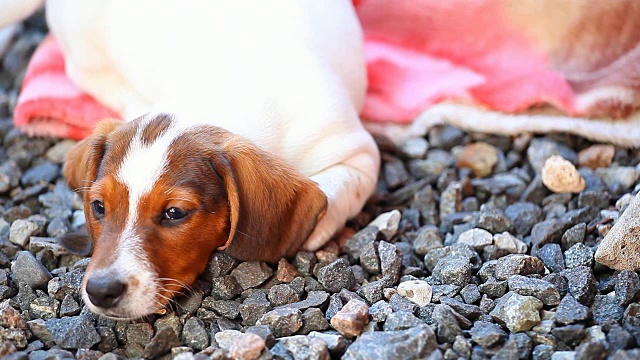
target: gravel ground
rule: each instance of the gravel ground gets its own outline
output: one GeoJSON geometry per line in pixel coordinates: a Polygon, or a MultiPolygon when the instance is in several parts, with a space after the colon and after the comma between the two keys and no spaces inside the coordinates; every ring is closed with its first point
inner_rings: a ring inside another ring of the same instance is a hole
{"type": "Polygon", "coordinates": [[[376,196],[341,235],[342,248],[334,242],[319,252],[301,252],[276,264],[239,262],[222,253],[214,254],[206,271],[187,296],[180,298],[168,314],[130,322],[109,320],[92,314],[81,303],[79,288],[88,260],[66,253],[56,245],[56,237],[73,230],[84,223],[80,199],[69,191],[59,174],[62,156],[73,142],[25,137],[12,127],[10,118],[26,61],[46,30],[41,16],[30,19],[3,58],[0,74],[0,275],[0,355],[8,359],[114,359],[124,357],[166,358],[317,359],[339,358],[350,359],[640,359],[639,275],[632,271],[614,272],[594,262],[593,255],[596,247],[635,195],[640,152],[607,146],[597,146],[576,137],[522,135],[514,138],[469,134],[452,127],[433,128],[425,138],[415,138],[399,149],[380,141],[384,163],[376,196]]]}

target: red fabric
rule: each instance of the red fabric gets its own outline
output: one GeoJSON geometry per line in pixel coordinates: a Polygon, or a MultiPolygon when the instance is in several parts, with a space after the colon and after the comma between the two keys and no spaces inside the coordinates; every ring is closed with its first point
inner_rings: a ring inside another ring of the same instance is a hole
{"type": "Polygon", "coordinates": [[[516,112],[540,103],[548,102],[570,113],[574,111],[574,94],[568,83],[557,73],[549,70],[544,54],[503,16],[502,9],[497,1],[457,0],[448,1],[426,0],[399,1],[377,0],[360,0],[356,8],[362,23],[365,35],[365,53],[369,75],[369,90],[363,113],[367,120],[377,121],[410,122],[429,105],[445,100],[453,100],[477,105],[506,112],[516,112]]]}
{"type": "Polygon", "coordinates": [[[22,88],[14,114],[14,121],[16,126],[33,135],[48,135],[79,140],[89,135],[98,121],[108,117],[119,118],[118,114],[102,105],[89,95],[80,90],[66,75],[64,58],[59,46],[53,36],[49,35],[39,46],[31,59],[24,77],[22,88]]]}

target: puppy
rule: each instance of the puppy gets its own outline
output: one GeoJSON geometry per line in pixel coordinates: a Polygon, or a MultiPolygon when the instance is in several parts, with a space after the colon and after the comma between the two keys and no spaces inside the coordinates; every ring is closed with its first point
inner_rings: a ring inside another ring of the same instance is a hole
{"type": "Polygon", "coordinates": [[[379,169],[379,153],[371,136],[357,118],[367,89],[360,28],[350,0],[254,1],[164,1],[160,7],[155,1],[102,1],[48,0],[46,4],[48,24],[64,50],[68,76],[85,91],[132,121],[126,122],[107,120],[99,124],[92,136],[78,143],[69,153],[64,172],[70,186],[83,196],[88,229],[93,242],[93,256],[83,282],[83,298],[93,312],[114,318],[134,318],[161,311],[174,293],[193,283],[213,251],[224,250],[242,260],[261,260],[274,262],[301,249],[316,250],[357,213],[374,190],[379,169]]]}

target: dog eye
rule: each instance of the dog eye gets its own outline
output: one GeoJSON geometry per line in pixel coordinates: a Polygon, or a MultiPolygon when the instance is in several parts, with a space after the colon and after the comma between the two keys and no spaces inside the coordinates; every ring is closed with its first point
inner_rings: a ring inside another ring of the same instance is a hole
{"type": "Polygon", "coordinates": [[[165,210],[164,215],[165,219],[172,220],[178,220],[184,218],[188,213],[187,211],[174,207],[168,208],[170,209],[165,210]]]}
{"type": "Polygon", "coordinates": [[[103,218],[105,215],[105,208],[103,202],[98,200],[96,200],[91,203],[91,204],[94,213],[97,218],[103,218]]]}

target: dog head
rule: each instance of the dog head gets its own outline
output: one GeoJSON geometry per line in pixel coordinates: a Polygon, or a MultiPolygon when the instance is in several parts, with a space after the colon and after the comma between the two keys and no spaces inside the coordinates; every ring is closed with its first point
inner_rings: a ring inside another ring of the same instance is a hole
{"type": "Polygon", "coordinates": [[[68,154],[64,174],[71,188],[80,191],[83,198],[88,231],[93,243],[93,254],[83,282],[83,298],[93,312],[116,318],[135,318],[162,310],[174,294],[189,286],[204,269],[213,250],[225,250],[237,259],[276,262],[280,257],[293,255],[314,229],[317,222],[324,214],[327,203],[326,197],[315,183],[248,141],[217,127],[207,125],[186,127],[167,114],[147,115],[127,123],[110,120],[101,122],[90,137],[78,143],[68,154]]]}

